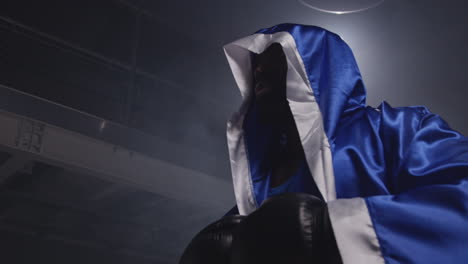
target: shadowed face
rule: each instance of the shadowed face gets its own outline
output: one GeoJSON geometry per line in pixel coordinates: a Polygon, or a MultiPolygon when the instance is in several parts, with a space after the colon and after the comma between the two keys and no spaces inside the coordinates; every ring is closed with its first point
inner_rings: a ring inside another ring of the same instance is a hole
{"type": "Polygon", "coordinates": [[[259,117],[259,122],[266,124],[273,124],[278,121],[282,120],[284,113],[285,106],[287,106],[286,95],[286,84],[287,64],[286,57],[280,44],[274,43],[263,52],[254,56],[254,83],[255,103],[256,101],[259,117]]]}

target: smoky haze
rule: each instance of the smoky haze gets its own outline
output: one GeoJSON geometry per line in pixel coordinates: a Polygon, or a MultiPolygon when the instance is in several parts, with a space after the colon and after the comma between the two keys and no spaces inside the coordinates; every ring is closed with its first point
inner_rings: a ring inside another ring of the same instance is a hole
{"type": "Polygon", "coordinates": [[[177,163],[229,180],[230,173],[225,136],[226,120],[240,105],[240,95],[224,57],[222,45],[252,33],[261,28],[284,22],[317,25],[337,33],[351,46],[360,67],[367,89],[369,106],[378,106],[384,99],[393,106],[424,105],[447,120],[452,127],[466,134],[468,130],[464,117],[467,111],[464,102],[467,97],[465,66],[468,59],[465,9],[466,1],[386,1],[378,7],[359,13],[343,15],[326,14],[307,8],[295,1],[269,1],[268,6],[261,1],[205,1],[203,5],[189,1],[87,1],[65,3],[50,0],[39,3],[24,1],[12,2],[0,11],[3,21],[5,61],[10,61],[10,67],[4,71],[3,84],[126,125],[185,147],[198,154],[183,158],[177,163]],[[25,74],[32,76],[27,80],[19,78],[25,74]],[[15,27],[20,29],[15,33],[10,30],[15,27]]]}
{"type": "MultiPolygon", "coordinates": [[[[287,22],[319,26],[339,34],[353,49],[367,89],[367,104],[376,107],[384,100],[394,106],[425,105],[433,112],[439,114],[456,130],[468,135],[466,100],[468,96],[466,66],[468,59],[467,2],[463,0],[442,1],[428,0],[387,0],[380,6],[358,13],[339,15],[318,12],[292,0],[206,0],[202,1],[104,0],[5,0],[0,3],[0,98],[1,110],[29,118],[92,138],[91,142],[110,143],[110,157],[101,157],[91,152],[73,156],[78,159],[85,156],[114,165],[113,155],[117,153],[150,155],[152,161],[169,166],[147,169],[145,178],[136,186],[76,171],[46,160],[28,162],[2,148],[0,152],[0,170],[12,170],[9,176],[0,175],[0,242],[3,259],[25,262],[52,263],[176,263],[182,251],[196,232],[221,216],[235,204],[226,139],[226,122],[241,103],[240,95],[223,52],[224,45],[266,27],[287,22]],[[170,197],[155,182],[183,190],[170,197]],[[201,178],[210,184],[199,184],[197,194],[192,188],[201,178]],[[193,197],[198,195],[209,198],[194,204],[193,197]],[[181,178],[171,176],[170,171],[179,171],[181,178]]],[[[126,180],[136,178],[142,169],[130,166],[132,171],[126,180]]],[[[74,149],[63,148],[62,153],[75,154],[74,149]]]]}

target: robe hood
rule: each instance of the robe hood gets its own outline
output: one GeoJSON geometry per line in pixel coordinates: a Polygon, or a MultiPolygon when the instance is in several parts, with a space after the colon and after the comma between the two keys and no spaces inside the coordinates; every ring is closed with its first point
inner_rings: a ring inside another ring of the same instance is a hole
{"type": "Polygon", "coordinates": [[[332,155],[336,129],[343,115],[356,109],[365,107],[365,91],[360,72],[351,50],[341,37],[320,27],[292,24],[281,24],[268,28],[262,29],[251,35],[240,39],[224,46],[224,50],[235,80],[243,98],[240,109],[234,114],[228,123],[227,134],[230,159],[237,205],[241,214],[248,214],[259,206],[267,191],[268,186],[258,172],[259,151],[262,147],[262,137],[269,131],[261,131],[248,117],[252,109],[253,83],[252,54],[260,54],[273,43],[279,43],[282,47],[287,59],[288,68],[287,73],[286,96],[297,127],[305,155],[307,164],[317,188],[325,202],[336,199],[332,155]]]}

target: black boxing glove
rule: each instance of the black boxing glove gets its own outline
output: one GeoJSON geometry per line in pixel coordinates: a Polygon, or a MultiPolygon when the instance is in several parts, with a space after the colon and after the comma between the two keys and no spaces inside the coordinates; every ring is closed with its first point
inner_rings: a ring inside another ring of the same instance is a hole
{"type": "Polygon", "coordinates": [[[227,216],[209,225],[202,230],[194,237],[185,250],[178,264],[229,264],[231,255],[231,247],[234,235],[237,231],[239,225],[245,217],[240,215],[234,215],[230,216],[227,216]]]}
{"type": "Polygon", "coordinates": [[[241,224],[233,243],[231,264],[338,264],[342,263],[331,225],[326,204],[315,196],[299,193],[286,193],[268,199],[255,211],[250,214],[241,224]]]}

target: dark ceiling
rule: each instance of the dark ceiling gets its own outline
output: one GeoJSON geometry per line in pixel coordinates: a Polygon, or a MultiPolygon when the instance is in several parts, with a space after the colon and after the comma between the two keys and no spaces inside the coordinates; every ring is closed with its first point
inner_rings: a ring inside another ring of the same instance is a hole
{"type": "MultiPolygon", "coordinates": [[[[225,122],[240,104],[240,97],[224,57],[222,45],[262,28],[285,22],[317,25],[338,33],[353,49],[367,87],[369,105],[376,106],[384,99],[393,106],[424,105],[447,120],[452,127],[467,135],[465,100],[468,96],[466,66],[468,59],[466,1],[405,0],[387,0],[379,7],[355,14],[339,15],[321,13],[303,6],[298,1],[260,0],[221,1],[83,0],[2,1],[0,5],[0,84],[98,117],[112,121],[116,125],[138,132],[176,147],[168,148],[146,147],[136,144],[139,136],[119,138],[119,144],[180,166],[202,172],[230,182],[230,173],[225,136],[225,122]]],[[[0,244],[2,249],[8,249],[8,263],[29,263],[35,260],[39,263],[175,263],[183,247],[197,230],[229,209],[229,205],[213,208],[174,200],[125,186],[114,187],[113,183],[36,161],[26,170],[19,171],[6,181],[0,181],[0,244]]],[[[2,158],[2,165],[8,158],[8,153],[0,153],[2,158]]],[[[58,124],[74,131],[70,123],[58,124]]],[[[113,138],[101,137],[113,143],[113,138]]],[[[16,106],[26,109],[31,106],[16,106]]]]}
{"type": "Polygon", "coordinates": [[[384,99],[394,106],[426,105],[434,112],[442,115],[454,128],[466,133],[468,126],[464,121],[464,106],[466,75],[463,67],[468,57],[465,43],[468,37],[464,30],[467,20],[465,14],[466,1],[411,1],[387,0],[379,7],[361,13],[342,15],[325,14],[307,8],[295,1],[234,1],[162,1],[110,0],[56,1],[52,0],[38,1],[5,1],[0,11],[2,19],[2,83],[10,86],[147,132],[177,142],[190,146],[210,155],[221,156],[210,172],[229,179],[224,133],[226,120],[239,105],[240,97],[224,58],[222,45],[262,28],[283,22],[290,22],[318,25],[340,34],[354,51],[366,83],[369,105],[376,106],[384,99]]]}

